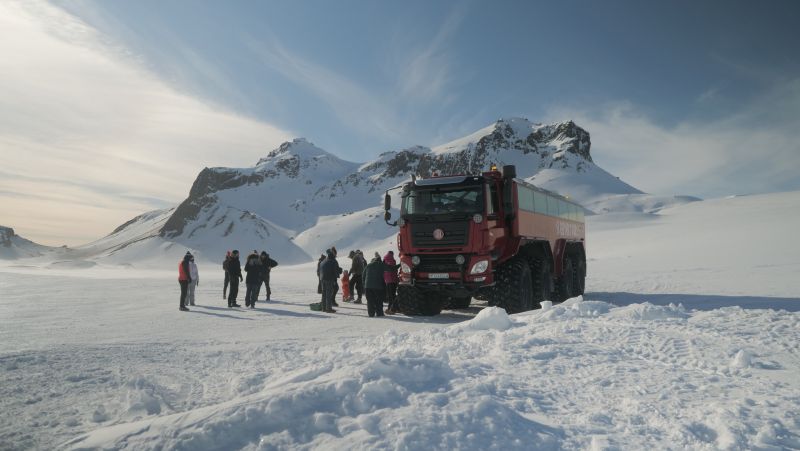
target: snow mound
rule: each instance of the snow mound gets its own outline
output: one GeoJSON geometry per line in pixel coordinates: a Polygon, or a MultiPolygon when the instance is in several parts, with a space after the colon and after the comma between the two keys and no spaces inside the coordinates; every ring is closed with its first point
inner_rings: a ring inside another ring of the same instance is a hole
{"type": "Polygon", "coordinates": [[[464,327],[467,327],[474,330],[494,330],[503,331],[509,329],[512,325],[511,320],[504,309],[497,307],[487,307],[482,310],[472,319],[465,323],[464,327]]]}
{"type": "Polygon", "coordinates": [[[649,321],[658,320],[669,320],[678,319],[682,320],[686,319],[690,316],[686,311],[682,305],[670,304],[666,306],[658,306],[647,302],[640,304],[633,304],[628,306],[616,308],[610,312],[609,316],[615,318],[649,321]]]}
{"type": "Polygon", "coordinates": [[[540,318],[547,320],[567,320],[577,318],[589,318],[596,317],[607,314],[614,306],[608,303],[599,301],[584,301],[582,295],[578,297],[569,299],[561,304],[547,309],[540,314],[540,318]]]}
{"type": "Polygon", "coordinates": [[[364,380],[371,381],[386,379],[398,384],[409,390],[417,392],[426,390],[434,391],[441,387],[446,386],[453,373],[447,362],[436,359],[415,356],[411,354],[410,356],[396,357],[381,357],[367,364],[362,376],[364,380]]]}
{"type": "Polygon", "coordinates": [[[752,352],[742,349],[736,353],[730,365],[735,368],[750,368],[753,364],[753,356],[752,352]]]}
{"type": "Polygon", "coordinates": [[[526,449],[531,446],[538,449],[556,449],[561,431],[528,419],[488,394],[477,394],[453,386],[454,372],[446,355],[430,356],[406,349],[394,355],[375,358],[345,351],[329,354],[331,347],[321,354],[328,354],[331,363],[303,371],[272,384],[259,393],[216,405],[131,423],[115,425],[93,431],[65,445],[74,449],[96,448],[137,449],[152,448],[194,450],[229,449],[285,449],[298,447],[313,449],[365,449],[384,448],[407,449],[526,449]]]}

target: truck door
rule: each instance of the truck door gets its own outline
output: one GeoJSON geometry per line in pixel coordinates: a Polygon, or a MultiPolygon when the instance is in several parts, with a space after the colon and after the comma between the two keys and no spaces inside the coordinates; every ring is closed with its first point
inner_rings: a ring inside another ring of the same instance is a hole
{"type": "Polygon", "coordinates": [[[486,186],[486,196],[487,205],[486,209],[487,215],[487,226],[489,230],[488,241],[484,243],[484,247],[490,249],[497,249],[498,241],[505,239],[505,228],[499,189],[496,181],[490,181],[486,186]]]}

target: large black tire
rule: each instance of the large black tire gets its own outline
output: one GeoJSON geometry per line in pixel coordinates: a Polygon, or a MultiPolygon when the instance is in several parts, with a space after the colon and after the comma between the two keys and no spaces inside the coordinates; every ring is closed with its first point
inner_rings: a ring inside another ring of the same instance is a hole
{"type": "Polygon", "coordinates": [[[435,297],[431,296],[425,296],[421,290],[413,286],[406,286],[402,285],[398,287],[397,300],[401,313],[413,316],[434,316],[440,314],[442,309],[441,301],[435,297]]]}
{"type": "Polygon", "coordinates": [[[549,267],[544,261],[538,260],[534,260],[532,264],[533,272],[533,298],[534,308],[541,308],[541,302],[551,299],[550,287],[551,279],[549,267]]]}
{"type": "Polygon", "coordinates": [[[454,297],[450,299],[445,307],[447,309],[464,309],[469,308],[472,298],[468,296],[466,297],[454,297]]]}
{"type": "Polygon", "coordinates": [[[585,290],[586,265],[585,260],[581,257],[579,257],[576,262],[574,274],[574,280],[573,284],[574,296],[583,295],[585,290]]]}
{"type": "Polygon", "coordinates": [[[558,302],[562,302],[574,296],[575,296],[574,282],[575,280],[575,272],[571,258],[565,257],[563,272],[556,285],[556,292],[557,290],[556,298],[558,302]]]}
{"type": "Polygon", "coordinates": [[[505,309],[508,314],[521,312],[533,309],[535,305],[534,300],[533,280],[531,267],[527,260],[517,257],[500,266],[495,273],[495,284],[489,295],[489,305],[499,306],[505,309]]]}

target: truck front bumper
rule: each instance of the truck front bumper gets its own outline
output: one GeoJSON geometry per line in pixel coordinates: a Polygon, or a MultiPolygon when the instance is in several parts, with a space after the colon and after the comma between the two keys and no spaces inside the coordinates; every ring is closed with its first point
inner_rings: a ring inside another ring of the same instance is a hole
{"type": "Polygon", "coordinates": [[[465,280],[459,276],[446,279],[430,279],[425,272],[420,274],[402,274],[398,285],[412,286],[425,291],[435,291],[451,297],[459,297],[472,296],[480,290],[494,285],[493,277],[491,273],[481,275],[480,277],[469,277],[465,280]]]}

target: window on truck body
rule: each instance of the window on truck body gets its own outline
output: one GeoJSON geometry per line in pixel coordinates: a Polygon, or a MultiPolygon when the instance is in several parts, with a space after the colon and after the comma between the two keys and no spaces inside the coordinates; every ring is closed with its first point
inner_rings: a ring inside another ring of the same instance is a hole
{"type": "Polygon", "coordinates": [[[570,218],[571,212],[571,204],[568,202],[561,200],[559,200],[559,206],[560,218],[567,220],[571,219],[570,218]]]}
{"type": "Polygon", "coordinates": [[[538,191],[534,191],[534,212],[541,214],[547,214],[547,203],[545,194],[538,191]]]}
{"type": "Polygon", "coordinates": [[[557,217],[559,213],[558,210],[558,200],[549,195],[546,196],[547,200],[547,214],[550,216],[557,217]]]}
{"type": "Polygon", "coordinates": [[[533,190],[523,185],[518,185],[518,200],[519,208],[526,211],[534,212],[533,203],[534,203],[533,194],[533,190]]]}

